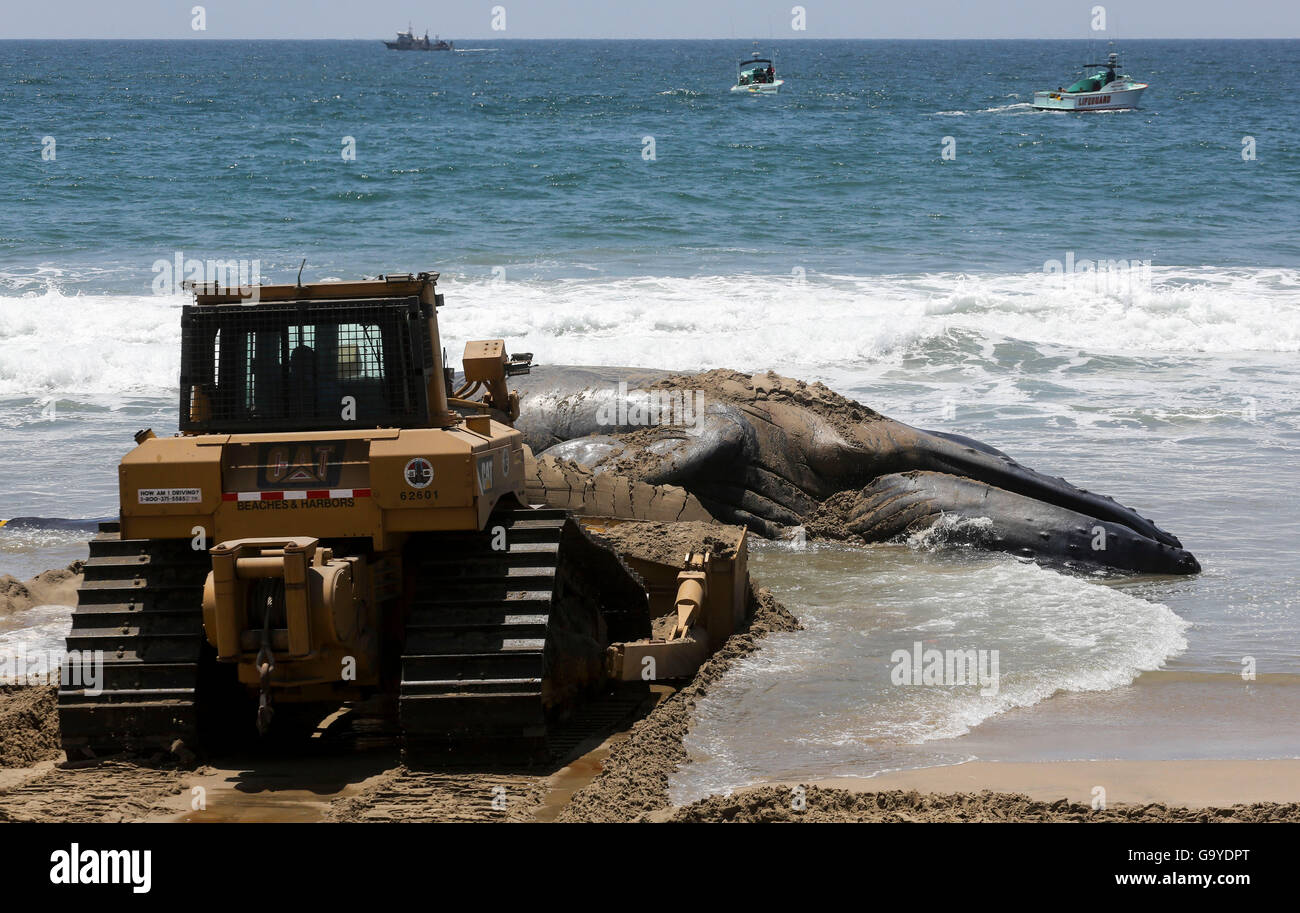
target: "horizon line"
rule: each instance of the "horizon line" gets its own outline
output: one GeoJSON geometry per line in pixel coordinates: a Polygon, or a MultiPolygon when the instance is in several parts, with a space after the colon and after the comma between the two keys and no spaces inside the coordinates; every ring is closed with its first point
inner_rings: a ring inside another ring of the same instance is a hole
{"type": "MultiPolygon", "coordinates": [[[[785,37],[781,38],[743,37],[575,37],[557,36],[535,37],[469,36],[462,38],[448,38],[451,42],[460,41],[674,41],[680,42],[733,41],[768,43],[792,42],[905,41],[1107,41],[1115,42],[1162,41],[1299,41],[1298,36],[1205,36],[1187,37],[1129,36],[1123,38],[1071,37],[984,36],[967,38],[959,37],[880,36],[864,37],[785,37]]],[[[306,42],[311,41],[386,41],[392,39],[348,36],[290,37],[244,36],[203,37],[195,36],[176,37],[172,36],[13,36],[0,38],[0,42],[27,41],[63,42],[68,41],[161,41],[184,42],[260,41],[306,42]]]]}

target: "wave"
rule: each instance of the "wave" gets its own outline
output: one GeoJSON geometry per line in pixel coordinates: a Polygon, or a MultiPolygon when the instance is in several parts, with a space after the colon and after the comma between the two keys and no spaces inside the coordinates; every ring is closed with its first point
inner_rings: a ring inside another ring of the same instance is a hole
{"type": "Polygon", "coordinates": [[[75,396],[93,400],[117,400],[133,394],[168,395],[177,387],[179,368],[179,319],[184,297],[100,295],[66,295],[50,284],[42,292],[0,297],[0,396],[56,397],[75,396]]]}
{"type": "Polygon", "coordinates": [[[1032,706],[1059,692],[1104,691],[1126,685],[1188,648],[1184,634],[1190,625],[1162,603],[1148,601],[1102,585],[1012,560],[1003,560],[986,569],[975,584],[966,576],[948,578],[934,593],[919,600],[933,604],[933,622],[953,625],[950,637],[999,650],[1002,656],[1000,688],[992,698],[968,689],[915,688],[915,698],[886,729],[890,737],[914,743],[961,736],[985,720],[1015,708],[1032,706]],[[959,612],[949,610],[963,596],[966,600],[959,612]]]}
{"type": "MultiPolygon", "coordinates": [[[[671,794],[677,803],[757,782],[807,776],[864,776],[969,749],[963,742],[948,743],[994,717],[1043,702],[1057,693],[1106,691],[1128,685],[1187,649],[1187,622],[1162,603],[1142,599],[1107,585],[1003,558],[929,560],[896,549],[880,564],[880,556],[860,556],[842,568],[852,585],[820,583],[827,572],[824,555],[809,562],[808,556],[783,557],[780,572],[801,575],[784,587],[782,597],[806,625],[801,633],[770,636],[760,651],[737,664],[697,707],[697,720],[685,742],[692,759],[673,779],[671,794]],[[893,682],[899,650],[911,655],[917,642],[926,650],[986,651],[981,670],[991,670],[993,650],[997,655],[996,689],[989,682],[920,686],[893,682]],[[806,570],[796,567],[800,561],[817,565],[806,570]]],[[[763,574],[772,575],[767,559],[776,552],[760,554],[763,574]]]]}
{"type": "MultiPolygon", "coordinates": [[[[1147,276],[1117,272],[980,275],[969,274],[647,277],[512,281],[449,280],[443,283],[449,306],[441,312],[443,335],[453,353],[466,339],[503,337],[511,347],[534,351],[538,363],[637,364],[676,369],[720,367],[782,371],[831,381],[860,373],[864,364],[887,363],[897,367],[914,357],[988,359],[994,344],[1012,340],[1088,353],[1172,354],[1300,351],[1300,271],[1275,269],[1155,268],[1147,276]]],[[[40,289],[0,296],[0,397],[62,397],[112,403],[134,395],[171,396],[177,383],[180,296],[66,294],[51,280],[40,289]]]]}
{"type": "Polygon", "coordinates": [[[72,606],[43,605],[16,612],[4,619],[0,631],[0,684],[47,683],[46,673],[58,668],[66,654],[65,641],[71,626],[72,606]],[[29,674],[24,679],[16,675],[21,656],[29,674]]]}
{"type": "Polygon", "coordinates": [[[1032,104],[1028,102],[1018,102],[1004,105],[980,109],[978,113],[1001,113],[1013,111],[1021,112],[1034,110],[1032,104]]]}
{"type": "Polygon", "coordinates": [[[1014,103],[974,110],[974,112],[962,110],[948,110],[935,112],[933,116],[960,117],[966,117],[972,114],[1018,112],[1033,111],[1033,105],[1028,102],[1014,103]]]}

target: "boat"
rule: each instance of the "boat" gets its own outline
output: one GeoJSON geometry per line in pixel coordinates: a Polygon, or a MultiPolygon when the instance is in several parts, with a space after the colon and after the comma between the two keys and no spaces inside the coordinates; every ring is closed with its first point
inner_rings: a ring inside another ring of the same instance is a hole
{"type": "Polygon", "coordinates": [[[423,37],[418,39],[414,36],[412,27],[408,25],[408,29],[397,33],[396,41],[384,41],[387,48],[395,50],[442,51],[454,51],[454,43],[442,40],[437,36],[431,41],[426,31],[423,37]]]}
{"type": "Polygon", "coordinates": [[[1135,108],[1148,84],[1136,81],[1126,74],[1118,74],[1119,60],[1117,53],[1110,52],[1105,64],[1084,64],[1085,68],[1104,67],[1090,76],[1086,76],[1065,89],[1035,92],[1032,107],[1039,110],[1082,111],[1122,110],[1135,108]]]}
{"type": "Polygon", "coordinates": [[[761,57],[759,51],[754,51],[752,57],[739,61],[736,83],[731,89],[731,93],[756,94],[776,94],[785,81],[776,78],[772,59],[761,57]]]}

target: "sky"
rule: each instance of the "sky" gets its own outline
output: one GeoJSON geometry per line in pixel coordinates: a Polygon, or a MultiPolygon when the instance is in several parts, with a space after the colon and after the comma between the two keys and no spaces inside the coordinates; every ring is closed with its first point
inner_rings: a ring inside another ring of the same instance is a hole
{"type": "Polygon", "coordinates": [[[634,0],[364,0],[46,0],[0,0],[0,38],[384,38],[407,25],[454,39],[489,38],[802,38],[1098,38],[1091,27],[1096,6],[1105,7],[1106,37],[1119,40],[1147,38],[1300,38],[1300,0],[1123,0],[906,0],[634,0]],[[203,7],[204,30],[194,30],[194,6],[203,7]],[[803,9],[803,29],[797,29],[795,7],[803,9]]]}

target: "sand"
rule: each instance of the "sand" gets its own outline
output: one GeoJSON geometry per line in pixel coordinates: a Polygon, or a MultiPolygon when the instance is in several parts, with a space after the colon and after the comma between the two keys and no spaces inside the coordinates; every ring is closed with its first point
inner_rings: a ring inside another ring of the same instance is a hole
{"type": "Polygon", "coordinates": [[[471,823],[521,823],[535,820],[535,813],[547,795],[546,776],[502,771],[425,771],[400,767],[383,773],[357,794],[332,803],[326,812],[326,820],[341,822],[471,823]]]}
{"type": "Polygon", "coordinates": [[[30,766],[36,762],[57,757],[61,752],[56,709],[57,686],[52,685],[29,686],[13,685],[0,685],[0,768],[17,768],[30,766]]]}
{"type": "Polygon", "coordinates": [[[1200,808],[1229,806],[1244,803],[1300,803],[1300,759],[1273,760],[1174,760],[1144,761],[1122,760],[1029,762],[975,762],[888,773],[872,778],[832,778],[815,781],[820,786],[848,789],[852,791],[901,789],[940,792],[983,791],[1021,793],[1038,800],[1066,799],[1091,805],[1094,788],[1104,788],[1107,805],[1148,805],[1154,803],[1200,808]]]}
{"type": "Polygon", "coordinates": [[[862,491],[849,490],[835,494],[821,503],[813,514],[805,519],[805,533],[809,538],[837,541],[846,541],[860,543],[864,541],[848,527],[854,510],[862,499],[862,491]]]}
{"type": "MultiPolygon", "coordinates": [[[[557,778],[508,771],[439,773],[406,771],[355,755],[355,772],[339,757],[314,759],[296,774],[312,784],[312,803],[263,802],[252,810],[239,801],[222,803],[227,820],[531,821],[548,807],[557,821],[756,821],[851,822],[959,821],[1300,822],[1300,760],[1216,761],[1082,761],[1027,763],[980,762],[891,773],[868,779],[820,779],[798,784],[766,784],[674,808],[668,797],[669,778],[688,757],[683,745],[696,705],[737,661],[759,649],[766,634],[798,630],[799,623],[766,588],[750,588],[751,619],[703,666],[689,685],[665,698],[626,734],[612,739],[594,778],[558,799],[550,794],[557,778]],[[1096,786],[1105,788],[1106,808],[1091,808],[1096,786]],[[490,800],[500,794],[509,801],[499,808],[490,800]],[[802,807],[796,807],[794,788],[801,789],[802,807]]],[[[196,815],[188,809],[192,783],[233,784],[233,794],[243,798],[250,776],[207,768],[186,772],[113,759],[94,765],[60,766],[55,686],[0,686],[0,821],[90,821],[175,820],[196,815]]],[[[694,541],[724,528],[709,524],[677,533],[694,541]]],[[[38,576],[53,587],[70,579],[63,571],[38,576]]]]}
{"type": "Polygon", "coordinates": [[[809,409],[825,419],[848,439],[852,439],[855,427],[861,423],[883,418],[878,412],[856,401],[837,393],[819,382],[810,383],[776,374],[770,371],[751,375],[727,369],[716,369],[700,373],[673,375],[648,386],[652,390],[699,390],[709,397],[739,405],[790,403],[809,409]]]}
{"type": "Polygon", "coordinates": [[[744,528],[712,522],[693,521],[672,523],[654,522],[610,524],[599,529],[596,534],[601,538],[609,541],[620,553],[643,560],[672,565],[680,565],[688,551],[710,550],[717,558],[728,559],[734,556],[735,546],[744,528]]]}
{"type": "MultiPolygon", "coordinates": [[[[1034,799],[1024,794],[989,791],[949,793],[890,790],[849,789],[806,784],[758,787],[737,792],[730,796],[712,796],[653,819],[678,823],[732,822],[741,823],[903,823],[942,822],[946,823],[1023,822],[1085,823],[1092,822],[1145,823],[1239,823],[1300,822],[1300,803],[1259,803],[1199,808],[1154,802],[1133,804],[1115,803],[1102,808],[1064,798],[1052,800],[1034,799]]],[[[1158,767],[1176,762],[1150,762],[1158,767]]]]}
{"type": "Polygon", "coordinates": [[[63,569],[48,570],[25,582],[7,574],[0,576],[0,616],[40,605],[75,605],[77,600],[76,591],[81,582],[82,561],[77,561],[63,569]]]}
{"type": "Polygon", "coordinates": [[[55,767],[21,784],[0,793],[0,822],[85,822],[110,823],[147,820],[165,809],[167,801],[188,791],[181,771],[153,768],[124,761],[105,761],[93,766],[55,767]]]}
{"type": "Polygon", "coordinates": [[[612,822],[644,820],[652,813],[669,808],[668,780],[679,765],[689,760],[682,744],[691,722],[695,705],[735,662],[759,649],[761,640],[771,632],[799,630],[799,621],[765,588],[750,587],[751,616],[746,625],[730,637],[700,669],[691,683],[664,701],[633,727],[626,739],[612,749],[599,775],[587,786],[575,792],[557,820],[571,822],[589,821],[612,822]]]}

